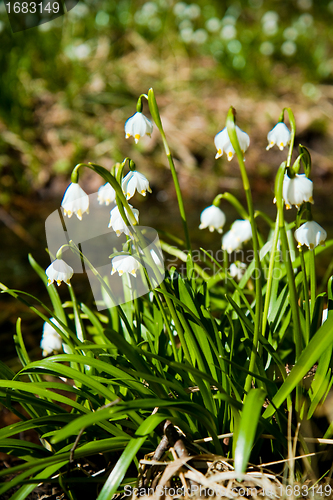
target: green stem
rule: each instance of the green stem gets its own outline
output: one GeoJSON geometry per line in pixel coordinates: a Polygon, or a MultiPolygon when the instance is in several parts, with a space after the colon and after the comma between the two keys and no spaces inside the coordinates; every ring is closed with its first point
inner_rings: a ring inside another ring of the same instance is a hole
{"type": "MultiPolygon", "coordinates": [[[[61,249],[67,247],[71,249],[78,255],[83,258],[85,264],[87,264],[90,269],[93,273],[98,279],[103,288],[104,288],[114,304],[116,303],[111,289],[105,281],[97,270],[87,258],[79,249],[74,242],[70,240],[69,244],[66,244],[61,247],[61,249]]],[[[126,316],[121,307],[118,304],[116,307],[119,315],[121,319],[122,319],[131,338],[134,339],[133,329],[131,327],[126,316]]]]}
{"type": "Polygon", "coordinates": [[[305,310],[306,324],[306,328],[305,337],[304,341],[306,346],[309,342],[310,338],[310,321],[311,321],[310,317],[309,298],[308,294],[307,277],[305,262],[304,255],[302,248],[300,248],[299,251],[300,259],[301,263],[301,267],[303,275],[303,282],[304,304],[305,310]]]}
{"type": "Polygon", "coordinates": [[[212,205],[219,206],[221,198],[222,199],[224,199],[228,201],[238,212],[243,219],[248,219],[248,214],[245,209],[235,196],[228,192],[225,192],[225,193],[217,195],[214,199],[212,205]]]}
{"type": "Polygon", "coordinates": [[[159,295],[156,291],[157,290],[153,290],[153,293],[163,318],[164,323],[166,327],[168,333],[172,348],[173,354],[175,361],[181,361],[178,356],[177,347],[176,348],[175,338],[168,322],[167,317],[165,313],[165,310],[161,302],[159,295]]]}
{"type": "Polygon", "coordinates": [[[271,299],[271,294],[273,281],[273,277],[275,264],[275,258],[278,241],[279,233],[279,223],[278,218],[276,220],[274,232],[270,257],[268,276],[266,290],[264,307],[262,327],[262,336],[264,337],[265,335],[268,316],[270,303],[271,299]]]}
{"type": "MultiPolygon", "coordinates": [[[[259,246],[257,228],[254,213],[253,203],[250,185],[245,166],[243,154],[240,148],[236,132],[235,123],[235,110],[231,107],[229,110],[226,124],[229,137],[232,145],[237,155],[247,202],[249,217],[251,225],[255,266],[255,270],[257,274],[255,278],[255,293],[256,299],[255,318],[253,342],[249,366],[249,372],[253,372],[256,361],[259,336],[261,330],[262,310],[262,298],[261,275],[261,266],[259,252],[259,246]]],[[[245,383],[244,392],[248,393],[251,387],[253,378],[251,374],[248,374],[245,383]]]]}
{"type": "Polygon", "coordinates": [[[290,304],[293,318],[294,336],[296,355],[295,362],[299,358],[302,348],[301,334],[298,301],[292,264],[290,256],[290,251],[286,231],[284,219],[282,190],[283,188],[283,182],[286,165],[284,161],[280,166],[276,178],[275,191],[276,203],[278,211],[278,217],[284,264],[285,264],[287,278],[289,289],[290,304]]]}
{"type": "Polygon", "coordinates": [[[76,332],[78,339],[83,343],[86,338],[86,336],[84,327],[80,313],[79,307],[76,298],[74,290],[72,286],[69,287],[69,290],[72,302],[76,332]]]}
{"type": "Polygon", "coordinates": [[[190,239],[184,206],[180,187],[177,174],[171,153],[168,145],[163,127],[160,116],[158,108],[152,87],[148,92],[148,99],[149,109],[152,117],[156,125],[160,132],[162,138],[163,144],[170,168],[176,192],[179,209],[184,231],[187,248],[192,258],[192,252],[190,239]]]}
{"type": "Polygon", "coordinates": [[[316,297],[316,281],[315,260],[315,255],[314,250],[310,250],[309,253],[310,253],[309,258],[310,278],[310,287],[311,293],[310,291],[311,301],[311,320],[312,322],[315,305],[316,297]]]}
{"type": "Polygon", "coordinates": [[[287,165],[288,169],[291,165],[291,162],[294,144],[296,129],[296,124],[294,116],[292,110],[289,108],[285,108],[288,114],[289,120],[291,127],[291,136],[288,154],[287,161],[287,165]]]}
{"type": "MultiPolygon", "coordinates": [[[[93,170],[103,177],[106,181],[110,183],[117,193],[117,197],[122,205],[125,205],[126,213],[130,222],[134,226],[138,224],[131,209],[123,193],[120,185],[117,181],[107,170],[100,166],[95,164],[90,163],[88,164],[79,164],[76,168],[84,165],[93,170]]],[[[183,348],[185,356],[190,363],[191,359],[185,340],[182,327],[173,304],[171,300],[165,294],[165,299],[173,320],[183,348]]],[[[138,237],[141,247],[145,254],[149,254],[148,258],[150,258],[151,264],[156,273],[156,266],[149,252],[146,252],[146,245],[142,238],[141,232],[137,229],[136,234],[138,237]]],[[[111,291],[102,278],[100,276],[102,285],[106,290],[109,295],[111,291]]],[[[88,264],[92,271],[98,276],[100,275],[88,260],[88,264]]],[[[126,319],[125,325],[129,328],[128,322],[126,317],[123,313],[121,316],[123,320],[126,319]]],[[[160,286],[163,291],[168,292],[163,281],[160,286]]],[[[157,272],[156,276],[158,276],[157,272]]]]}
{"type": "Polygon", "coordinates": [[[167,306],[170,312],[170,313],[175,325],[175,328],[179,337],[181,344],[182,347],[184,351],[184,356],[188,361],[191,365],[192,364],[190,355],[184,335],[184,331],[177,314],[176,310],[172,301],[168,296],[168,291],[166,287],[164,282],[162,282],[160,286],[161,290],[166,293],[164,294],[163,294],[165,298],[167,306]]]}
{"type": "Polygon", "coordinates": [[[228,292],[228,272],[229,262],[229,258],[227,250],[223,250],[223,269],[225,277],[225,281],[226,293],[228,292]]]}

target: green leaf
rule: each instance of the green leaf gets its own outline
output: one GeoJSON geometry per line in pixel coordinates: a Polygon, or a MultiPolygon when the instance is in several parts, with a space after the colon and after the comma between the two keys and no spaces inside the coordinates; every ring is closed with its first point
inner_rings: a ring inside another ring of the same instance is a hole
{"type": "MultiPolygon", "coordinates": [[[[117,404],[80,417],[66,426],[55,434],[51,441],[53,443],[57,443],[73,435],[78,434],[81,429],[96,424],[105,420],[119,420],[119,418],[125,418],[128,413],[139,410],[142,414],[146,410],[150,412],[156,407],[164,408],[168,411],[167,415],[171,418],[171,411],[175,410],[179,411],[181,415],[185,413],[191,415],[194,419],[200,418],[200,422],[206,429],[209,434],[213,437],[214,443],[218,446],[219,441],[217,437],[215,422],[213,416],[209,413],[205,407],[191,401],[179,401],[165,400],[155,398],[141,399],[125,402],[120,402],[117,404]]],[[[223,396],[230,402],[234,401],[229,395],[223,396]]]]}
{"type": "Polygon", "coordinates": [[[263,415],[264,418],[270,418],[275,412],[276,408],[279,408],[297,385],[301,382],[303,378],[325,351],[326,349],[330,348],[333,341],[332,331],[333,325],[333,316],[328,318],[317,332],[312,338],[307,346],[302,352],[296,364],[276,394],[273,398],[271,403],[265,411],[263,415]]]}
{"type": "MultiPolygon", "coordinates": [[[[58,464],[64,461],[67,463],[70,457],[70,452],[73,445],[73,441],[51,457],[44,457],[42,460],[38,459],[32,460],[27,463],[14,466],[9,469],[1,470],[0,473],[0,477],[3,477],[7,475],[13,475],[21,471],[25,471],[25,477],[26,477],[52,464],[58,464]]],[[[76,449],[73,458],[78,459],[100,453],[123,450],[129,441],[130,437],[126,433],[124,436],[92,441],[84,444],[76,449]]],[[[19,478],[15,484],[18,484],[23,478],[16,477],[7,483],[8,489],[14,486],[13,481],[19,478]]],[[[4,492],[0,487],[0,494],[4,492]]]]}
{"type": "Polygon", "coordinates": [[[64,396],[38,386],[37,384],[32,384],[29,382],[23,382],[11,380],[10,381],[4,380],[0,380],[0,388],[7,388],[9,396],[11,392],[15,392],[15,390],[28,392],[29,393],[35,394],[42,398],[45,398],[50,401],[54,400],[68,405],[81,411],[85,413],[89,410],[71,399],[64,396]]]}
{"type": "MultiPolygon", "coordinates": [[[[31,475],[37,472],[41,469],[44,471],[40,473],[35,477],[41,479],[52,476],[56,472],[62,467],[68,463],[68,460],[61,462],[60,461],[56,464],[45,468],[45,461],[44,464],[42,459],[38,466],[19,475],[4,484],[0,489],[0,495],[4,494],[8,490],[18,485],[25,479],[31,475]]],[[[23,485],[23,486],[11,496],[10,500],[23,500],[36,488],[36,484],[23,485]]]]}
{"type": "Polygon", "coordinates": [[[234,460],[235,468],[236,473],[244,473],[246,469],[255,438],[256,431],[266,394],[262,389],[251,389],[246,397],[240,419],[236,444],[234,460]]]}
{"type": "Polygon", "coordinates": [[[8,367],[7,366],[7,365],[0,360],[0,378],[4,379],[9,380],[13,379],[15,376],[15,372],[8,367]]]}
{"type": "MultiPolygon", "coordinates": [[[[19,372],[19,375],[34,371],[42,373],[46,371],[57,376],[61,375],[70,379],[77,380],[83,383],[86,387],[90,387],[97,394],[104,396],[108,401],[112,401],[117,398],[116,394],[102,384],[96,381],[94,377],[88,376],[68,366],[64,366],[56,361],[65,362],[75,362],[79,364],[87,364],[96,367],[100,367],[101,371],[106,371],[111,368],[109,364],[89,357],[69,354],[60,355],[49,357],[48,359],[32,362],[24,369],[19,372]]],[[[75,407],[76,403],[71,400],[71,405],[75,407]]],[[[82,410],[83,406],[79,405],[77,407],[82,410]]]]}
{"type": "Polygon", "coordinates": [[[42,458],[49,456],[51,454],[43,446],[33,443],[19,439],[7,438],[0,440],[0,448],[2,452],[14,455],[19,457],[24,460],[28,460],[29,457],[42,458]]]}
{"type": "Polygon", "coordinates": [[[140,426],[135,433],[134,437],[131,440],[126,447],[120,458],[117,462],[110,475],[104,485],[97,499],[98,500],[110,500],[116,492],[130,465],[133,460],[148,436],[166,417],[156,414],[148,417],[140,426]]]}
{"type": "Polygon", "coordinates": [[[19,433],[24,432],[31,429],[39,429],[44,426],[59,426],[59,427],[63,424],[68,423],[78,416],[74,414],[66,413],[59,415],[50,415],[43,417],[28,420],[23,422],[19,422],[12,424],[0,429],[0,439],[3,439],[19,433]]]}
{"type": "Polygon", "coordinates": [[[191,286],[195,289],[195,283],[196,283],[195,279],[192,279],[194,275],[195,271],[194,265],[192,257],[190,253],[188,253],[186,263],[186,267],[187,279],[191,282],[191,286]]]}

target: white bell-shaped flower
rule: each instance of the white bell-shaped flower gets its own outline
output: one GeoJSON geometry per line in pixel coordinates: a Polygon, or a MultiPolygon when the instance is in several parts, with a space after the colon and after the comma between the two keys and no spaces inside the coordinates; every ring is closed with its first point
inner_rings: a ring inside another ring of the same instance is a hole
{"type": "Polygon", "coordinates": [[[287,173],[284,175],[283,186],[283,197],[287,209],[290,209],[293,204],[299,209],[303,202],[307,202],[314,203],[313,196],[313,182],[307,178],[305,174],[296,174],[294,178],[290,178],[287,173]]]}
{"type": "Polygon", "coordinates": [[[226,233],[225,234],[222,239],[222,249],[227,251],[229,254],[241,248],[242,244],[242,243],[239,238],[235,233],[230,230],[226,233]]]}
{"type": "Polygon", "coordinates": [[[231,277],[236,279],[239,281],[240,281],[245,272],[245,271],[247,267],[245,263],[237,261],[231,264],[228,271],[231,277]]]}
{"type": "Polygon", "coordinates": [[[287,127],[284,122],[278,122],[275,126],[267,135],[268,145],[265,150],[271,149],[274,145],[278,146],[280,150],[289,145],[291,138],[291,133],[287,127]]]}
{"type": "MultiPolygon", "coordinates": [[[[214,141],[217,151],[217,153],[215,157],[216,159],[222,156],[225,151],[228,161],[232,159],[235,153],[234,149],[229,138],[228,132],[226,127],[215,136],[214,141]]],[[[236,124],[236,133],[241,151],[244,153],[248,148],[250,143],[250,139],[247,133],[243,132],[236,124]]]]}
{"type": "Polygon", "coordinates": [[[136,271],[140,268],[141,264],[137,259],[130,255],[126,254],[117,256],[112,259],[112,268],[111,275],[117,272],[121,277],[125,273],[129,273],[136,277],[136,271]]]}
{"type": "MultiPolygon", "coordinates": [[[[118,206],[115,206],[110,212],[110,221],[108,227],[113,229],[116,233],[118,237],[123,233],[130,237],[131,234],[129,228],[131,226],[127,226],[120,213],[118,206]]],[[[137,222],[138,222],[139,218],[139,210],[135,209],[130,205],[129,206],[134,216],[137,222]]],[[[128,215],[127,210],[124,207],[124,210],[127,217],[128,215]]]]}
{"type": "Polygon", "coordinates": [[[226,221],[225,213],[218,207],[213,205],[208,207],[203,210],[200,216],[200,222],[199,229],[203,229],[208,227],[209,231],[213,232],[215,228],[219,233],[223,233],[223,227],[226,221]]]}
{"type": "Polygon", "coordinates": [[[136,189],[141,195],[146,196],[147,190],[150,194],[152,192],[150,188],[148,179],[142,174],[136,171],[130,171],[124,178],[122,182],[122,189],[127,199],[129,199],[134,196],[136,189]]]}
{"type": "Polygon", "coordinates": [[[233,223],[231,227],[231,231],[233,232],[241,239],[242,243],[249,241],[252,237],[252,230],[250,221],[246,219],[247,220],[237,220],[233,223]]]}
{"type": "Polygon", "coordinates": [[[74,214],[72,213],[76,214],[79,220],[82,220],[82,216],[85,212],[89,214],[89,197],[81,187],[76,183],[71,183],[67,188],[64,194],[61,204],[64,210],[64,214],[70,218],[74,214]]]}
{"type": "Polygon", "coordinates": [[[59,287],[62,281],[66,283],[66,284],[70,286],[70,280],[74,273],[72,268],[68,265],[61,259],[55,259],[50,265],[45,272],[48,278],[48,285],[52,284],[55,281],[59,287]]]}
{"type": "Polygon", "coordinates": [[[113,187],[107,181],[107,183],[101,186],[98,190],[98,194],[97,198],[100,205],[106,204],[104,205],[108,206],[111,203],[115,201],[116,197],[116,193],[113,187]]]}
{"type": "Polygon", "coordinates": [[[139,139],[145,135],[151,136],[153,129],[153,124],[144,114],[140,112],[136,112],[134,115],[127,119],[125,123],[125,137],[128,138],[131,136],[133,136],[136,143],[138,143],[139,139]]]}
{"type": "Polygon", "coordinates": [[[319,245],[325,246],[325,241],[327,237],[327,233],[319,224],[314,221],[308,221],[300,226],[294,233],[295,238],[298,243],[298,247],[305,245],[311,250],[312,250],[319,245]]]}
{"type": "Polygon", "coordinates": [[[227,251],[229,254],[241,248],[243,243],[244,243],[252,238],[252,232],[251,225],[249,220],[236,220],[231,227],[230,231],[225,234],[222,239],[222,249],[227,251]]]}
{"type": "MultiPolygon", "coordinates": [[[[55,352],[60,352],[62,349],[62,338],[57,332],[49,323],[45,322],[43,327],[42,340],[41,338],[40,346],[43,350],[42,354],[44,357],[55,352]]],[[[60,328],[59,324],[55,318],[50,318],[50,321],[55,325],[60,328]]]]}

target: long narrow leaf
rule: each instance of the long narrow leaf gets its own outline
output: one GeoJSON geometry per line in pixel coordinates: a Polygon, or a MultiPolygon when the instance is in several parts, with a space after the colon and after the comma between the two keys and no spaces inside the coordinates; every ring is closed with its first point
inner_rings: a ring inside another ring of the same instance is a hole
{"type": "Polygon", "coordinates": [[[117,490],[129,467],[134,458],[149,434],[164,420],[164,417],[157,414],[148,417],[139,427],[134,436],[128,444],[104,485],[97,499],[98,500],[110,500],[117,490]]]}
{"type": "Polygon", "coordinates": [[[333,327],[333,317],[329,317],[313,337],[301,354],[296,364],[276,394],[273,398],[271,403],[265,411],[262,417],[270,418],[278,407],[283,403],[293,390],[324,352],[328,348],[329,348],[333,341],[332,331],[333,327]]]}
{"type": "Polygon", "coordinates": [[[261,389],[251,389],[247,395],[245,401],[241,415],[235,450],[235,455],[234,460],[236,473],[244,473],[246,469],[247,465],[253,445],[257,427],[262,407],[266,393],[261,389]]]}

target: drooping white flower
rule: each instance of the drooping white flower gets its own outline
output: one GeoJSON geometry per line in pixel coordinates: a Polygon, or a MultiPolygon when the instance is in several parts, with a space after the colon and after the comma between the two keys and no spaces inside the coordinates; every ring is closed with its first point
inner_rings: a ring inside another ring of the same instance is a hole
{"type": "Polygon", "coordinates": [[[85,212],[89,214],[89,197],[81,187],[76,183],[71,183],[67,188],[64,194],[61,204],[64,210],[64,214],[70,218],[75,212],[79,220],[82,220],[82,216],[85,212]]]}
{"type": "Polygon", "coordinates": [[[314,203],[313,196],[313,182],[307,178],[305,174],[296,174],[294,178],[290,178],[287,173],[284,175],[283,186],[283,197],[287,209],[290,209],[293,204],[299,209],[303,202],[307,202],[314,203]]]}
{"type": "Polygon", "coordinates": [[[249,220],[236,220],[231,227],[230,231],[225,234],[222,239],[222,249],[228,251],[226,252],[231,253],[241,248],[242,244],[251,239],[252,237],[252,232],[251,225],[249,220]]]}
{"type": "MultiPolygon", "coordinates": [[[[43,327],[42,340],[41,338],[40,346],[43,350],[42,354],[44,357],[55,352],[60,352],[62,348],[62,338],[57,332],[49,323],[45,322],[43,327]]],[[[50,321],[55,325],[60,328],[58,321],[54,318],[50,318],[50,321]]]]}
{"type": "Polygon", "coordinates": [[[325,246],[325,241],[327,237],[327,233],[319,224],[314,221],[308,221],[300,226],[294,233],[295,238],[298,243],[298,248],[302,246],[302,245],[306,245],[310,250],[312,250],[319,245],[325,246]]]}
{"type": "Polygon", "coordinates": [[[125,273],[129,273],[136,277],[136,271],[140,268],[141,264],[137,259],[130,255],[126,254],[117,256],[112,259],[112,268],[111,275],[117,272],[121,277],[125,273]]]}
{"type": "Polygon", "coordinates": [[[237,220],[232,224],[231,229],[241,240],[243,243],[246,242],[252,238],[252,230],[250,221],[246,219],[247,220],[237,220]]]}
{"type": "MultiPolygon", "coordinates": [[[[115,206],[110,212],[110,221],[108,227],[113,229],[116,233],[118,237],[123,233],[127,235],[128,236],[130,236],[130,232],[129,227],[131,226],[127,226],[122,217],[119,210],[118,206],[115,206]]],[[[139,216],[139,212],[136,208],[135,210],[130,204],[129,206],[134,216],[137,222],[138,222],[139,216]]],[[[128,214],[126,209],[124,208],[125,213],[128,219],[128,214]]]]}
{"type": "Polygon", "coordinates": [[[241,262],[235,262],[237,263],[232,263],[229,268],[229,273],[232,278],[236,278],[239,282],[240,281],[247,267],[245,263],[241,262]]]}
{"type": "Polygon", "coordinates": [[[230,230],[226,233],[225,234],[222,239],[222,249],[227,251],[229,254],[236,250],[240,249],[242,245],[242,243],[239,238],[235,233],[230,230]]]}
{"type": "MultiPolygon", "coordinates": [[[[235,153],[234,149],[229,138],[228,132],[226,127],[215,136],[214,141],[217,151],[217,153],[215,157],[216,159],[222,156],[225,151],[228,161],[232,159],[235,153]]],[[[243,132],[236,124],[236,133],[240,147],[240,148],[243,153],[248,149],[250,143],[250,139],[247,133],[243,132]]]]}
{"type": "Polygon", "coordinates": [[[104,204],[107,206],[111,203],[115,201],[116,197],[116,193],[113,187],[107,181],[107,183],[101,186],[98,190],[98,196],[97,198],[100,205],[104,204]]]}
{"type": "Polygon", "coordinates": [[[128,200],[134,196],[136,189],[141,195],[146,196],[147,190],[150,194],[152,192],[150,188],[148,179],[142,174],[136,171],[130,171],[124,178],[122,182],[122,188],[125,195],[128,200]]]}
{"type": "Polygon", "coordinates": [[[203,210],[200,216],[200,222],[199,229],[203,229],[208,227],[210,232],[213,232],[215,228],[219,233],[223,233],[223,227],[226,221],[225,213],[218,207],[213,205],[208,207],[203,210]]]}
{"type": "Polygon", "coordinates": [[[125,134],[126,138],[133,136],[136,143],[138,143],[139,139],[145,135],[147,135],[150,137],[153,130],[153,125],[151,121],[141,112],[136,112],[134,115],[127,119],[125,123],[125,134]]]}
{"type": "Polygon", "coordinates": [[[70,280],[74,273],[72,268],[68,265],[61,259],[55,259],[46,270],[45,272],[48,278],[48,286],[55,281],[59,287],[62,281],[66,283],[66,284],[70,286],[70,280]]]}
{"type": "Polygon", "coordinates": [[[267,135],[268,145],[265,150],[271,149],[274,145],[278,146],[280,150],[289,145],[291,138],[291,133],[287,127],[284,122],[278,122],[275,126],[267,135]]]}

